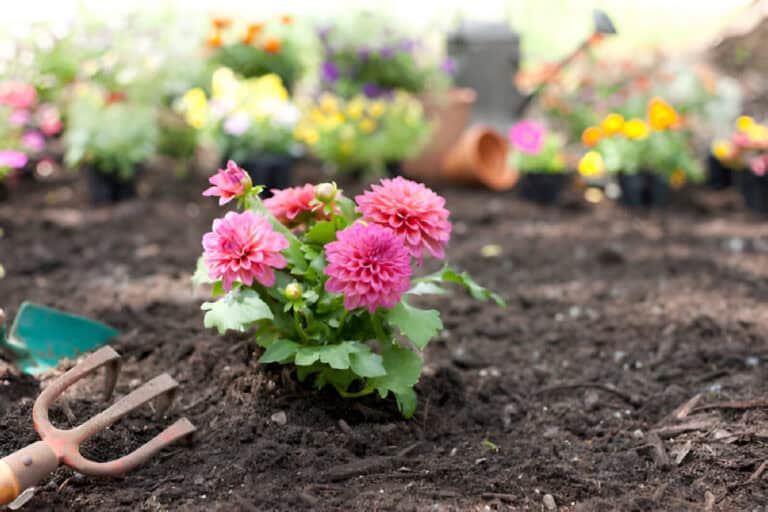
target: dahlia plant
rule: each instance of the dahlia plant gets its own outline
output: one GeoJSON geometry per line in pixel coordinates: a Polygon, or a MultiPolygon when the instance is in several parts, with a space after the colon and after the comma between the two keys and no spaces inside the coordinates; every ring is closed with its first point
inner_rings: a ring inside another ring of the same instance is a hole
{"type": "Polygon", "coordinates": [[[446,293],[443,283],[451,282],[463,285],[475,299],[504,303],[501,298],[478,285],[467,275],[445,265],[439,272],[416,278],[413,267],[420,267],[425,256],[443,259],[452,229],[445,200],[423,185],[400,177],[383,180],[353,200],[343,195],[332,182],[273,191],[271,199],[259,199],[260,186],[253,186],[247,173],[231,162],[210,179],[212,187],[203,194],[218,197],[221,205],[236,201],[239,208],[214,221],[212,231],[203,236],[203,252],[193,281],[212,284],[215,301],[203,303],[205,327],[215,327],[221,333],[254,329],[257,344],[265,349],[259,362],[295,365],[299,381],[311,380],[318,389],[331,385],[343,397],[356,397],[376,393],[383,399],[392,393],[403,416],[411,417],[418,402],[414,388],[422,369],[421,352],[442,327],[439,311],[413,306],[414,296],[446,293]]]}
{"type": "Polygon", "coordinates": [[[565,159],[563,152],[564,143],[561,137],[554,133],[548,132],[544,126],[534,121],[524,121],[516,122],[509,130],[509,139],[513,150],[510,156],[510,164],[521,173],[547,173],[556,174],[566,172],[565,159]]]}

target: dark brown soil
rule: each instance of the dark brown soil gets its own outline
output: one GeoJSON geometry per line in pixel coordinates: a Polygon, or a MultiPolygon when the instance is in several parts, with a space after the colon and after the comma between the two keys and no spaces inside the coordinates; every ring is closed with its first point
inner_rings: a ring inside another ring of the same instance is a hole
{"type": "MultiPolygon", "coordinates": [[[[0,207],[0,224],[5,231],[0,254],[9,276],[0,282],[0,294],[11,315],[25,298],[107,321],[124,332],[114,345],[126,358],[118,394],[167,369],[183,386],[177,402],[165,420],[152,420],[150,409],[132,415],[85,448],[88,455],[105,461],[139,446],[176,417],[186,414],[200,429],[194,445],[169,448],[145,466],[119,480],[93,480],[61,467],[38,491],[25,510],[99,511],[174,510],[208,511],[301,510],[547,510],[553,503],[561,510],[599,511],[666,510],[757,510],[768,502],[768,406],[740,401],[766,399],[768,387],[768,224],[743,212],[735,195],[697,191],[692,201],[668,211],[669,227],[666,237],[659,216],[629,213],[612,204],[585,205],[574,192],[561,206],[547,209],[525,204],[514,195],[444,188],[456,227],[448,259],[509,299],[507,310],[473,302],[460,294],[432,302],[443,311],[446,330],[426,351],[418,412],[410,422],[400,419],[392,403],[375,400],[347,401],[297,385],[290,373],[258,364],[248,335],[219,336],[202,328],[201,295],[193,293],[188,279],[200,250],[200,238],[219,211],[213,201],[201,198],[202,178],[186,184],[155,175],[147,197],[107,209],[84,208],[82,185],[69,179],[20,191],[0,207]],[[700,393],[694,409],[674,415],[676,409],[700,393]],[[272,418],[281,411],[288,420],[283,426],[272,418]],[[706,408],[732,401],[731,408],[706,408]]],[[[8,453],[36,439],[29,412],[40,385],[0,365],[0,453],[8,453]]],[[[79,421],[100,409],[96,384],[86,383],[73,390],[64,402],[79,421]]],[[[61,405],[53,415],[63,426],[73,422],[61,405]]]]}

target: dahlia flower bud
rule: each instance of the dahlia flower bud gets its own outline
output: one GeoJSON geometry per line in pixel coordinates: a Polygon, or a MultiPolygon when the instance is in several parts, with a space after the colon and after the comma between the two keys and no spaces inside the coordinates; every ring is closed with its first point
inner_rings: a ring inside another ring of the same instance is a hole
{"type": "Polygon", "coordinates": [[[218,196],[220,205],[226,204],[232,200],[242,196],[252,188],[252,181],[250,175],[236,164],[233,160],[229,160],[225,169],[221,169],[213,176],[208,180],[212,186],[203,193],[204,196],[218,196]]]}
{"type": "Polygon", "coordinates": [[[336,197],[338,190],[337,186],[335,182],[328,183],[327,181],[323,183],[319,184],[315,187],[315,196],[317,200],[325,204],[332,202],[336,197]]]}
{"type": "Polygon", "coordinates": [[[301,286],[296,282],[288,284],[285,288],[284,293],[285,297],[291,301],[299,300],[302,296],[303,291],[301,286]]]}

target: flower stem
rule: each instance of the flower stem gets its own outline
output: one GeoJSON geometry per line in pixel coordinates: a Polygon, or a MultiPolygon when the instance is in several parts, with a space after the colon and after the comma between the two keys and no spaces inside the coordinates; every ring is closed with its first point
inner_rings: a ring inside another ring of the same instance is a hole
{"type": "Polygon", "coordinates": [[[357,392],[350,393],[342,390],[338,390],[339,394],[344,398],[355,398],[368,395],[374,392],[375,388],[367,386],[361,390],[357,392]]]}
{"type": "Polygon", "coordinates": [[[309,339],[301,324],[301,320],[298,312],[296,308],[294,308],[293,311],[294,325],[297,332],[305,343],[309,343],[309,339]]]}

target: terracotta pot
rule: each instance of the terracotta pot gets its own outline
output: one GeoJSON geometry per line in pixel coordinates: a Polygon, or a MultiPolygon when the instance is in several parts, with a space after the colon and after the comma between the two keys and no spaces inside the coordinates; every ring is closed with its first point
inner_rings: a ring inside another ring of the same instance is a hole
{"type": "Polygon", "coordinates": [[[442,172],[441,178],[457,183],[475,184],[479,183],[495,190],[507,190],[513,188],[518,179],[518,172],[508,166],[509,145],[506,139],[497,131],[491,127],[483,125],[474,125],[464,132],[455,144],[445,155],[441,166],[442,172]]]}
{"type": "Polygon", "coordinates": [[[433,132],[430,142],[419,157],[405,162],[403,169],[405,174],[422,180],[433,181],[440,178],[442,162],[445,155],[457,142],[468,125],[471,115],[471,111],[477,95],[472,88],[455,88],[448,91],[445,95],[422,97],[426,117],[433,123],[433,132]]]}

